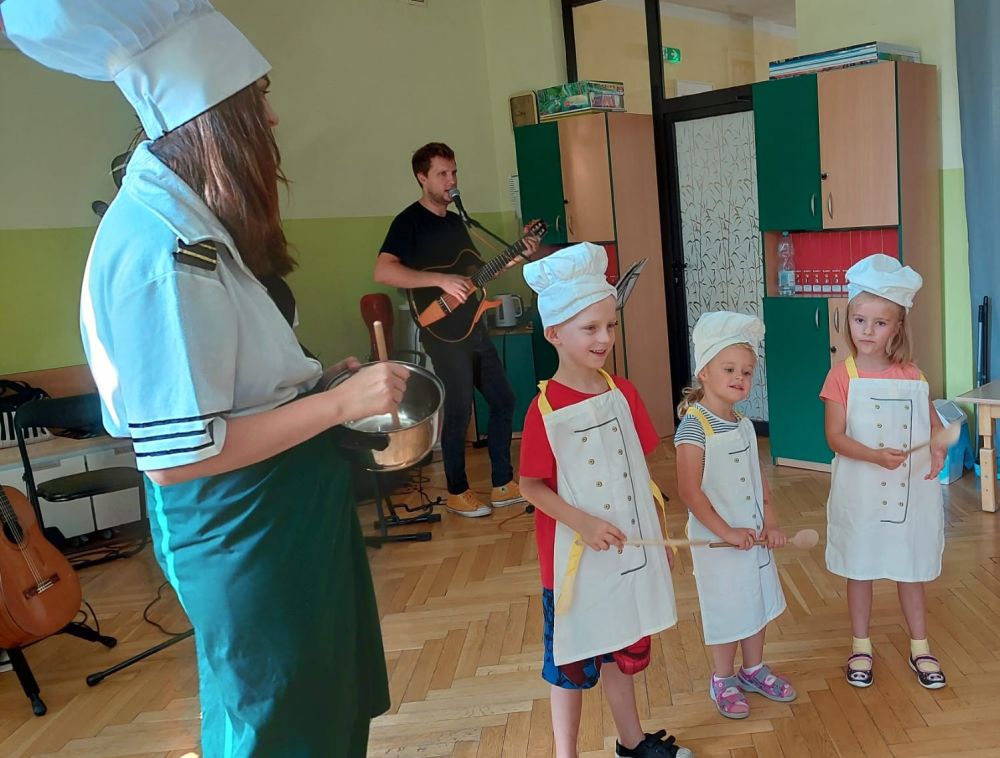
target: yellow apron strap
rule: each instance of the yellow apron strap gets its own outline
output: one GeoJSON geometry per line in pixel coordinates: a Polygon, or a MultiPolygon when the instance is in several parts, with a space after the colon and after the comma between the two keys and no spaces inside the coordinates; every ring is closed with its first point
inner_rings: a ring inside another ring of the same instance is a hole
{"type": "Polygon", "coordinates": [[[920,373],[920,380],[924,382],[929,384],[929,383],[926,377],[922,371],[920,373]]]}
{"type": "MultiPolygon", "coordinates": [[[[650,485],[654,499],[660,510],[663,515],[663,530],[665,539],[670,540],[669,532],[667,528],[665,502],[662,493],[655,482],[650,479],[650,485]]],[[[671,550],[675,556],[678,552],[677,547],[671,545],[671,550]]]]}
{"type": "Polygon", "coordinates": [[[612,390],[616,389],[616,385],[612,377],[606,372],[602,369],[597,369],[599,371],[606,381],[610,389],[612,390]]]}
{"type": "Polygon", "coordinates": [[[854,356],[852,355],[845,360],[845,366],[850,380],[858,379],[859,375],[854,356]]]}
{"type": "Polygon", "coordinates": [[[702,427],[706,437],[707,438],[713,435],[714,431],[706,415],[699,408],[693,407],[688,408],[686,415],[694,416],[698,421],[702,427]]]}
{"type": "Polygon", "coordinates": [[[546,396],[546,390],[548,382],[549,381],[545,380],[538,383],[539,393],[538,404],[540,412],[543,416],[552,412],[553,410],[546,396]]]}

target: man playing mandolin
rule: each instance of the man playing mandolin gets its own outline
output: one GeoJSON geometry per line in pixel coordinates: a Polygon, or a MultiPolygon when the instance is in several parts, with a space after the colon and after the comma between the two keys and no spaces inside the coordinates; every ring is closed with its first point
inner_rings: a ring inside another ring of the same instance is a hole
{"type": "MultiPolygon", "coordinates": [[[[449,295],[462,303],[431,328],[421,328],[421,342],[446,390],[441,444],[448,489],[447,510],[466,517],[488,516],[494,507],[506,506],[523,500],[513,474],[510,453],[514,396],[497,352],[483,324],[476,319],[479,302],[476,285],[457,262],[476,249],[460,216],[447,209],[452,200],[450,192],[458,186],[455,153],[444,143],[430,143],[417,150],[412,157],[412,170],[422,190],[422,197],[394,217],[375,264],[374,278],[379,283],[410,290],[432,289],[436,295],[449,295]],[[489,405],[488,447],[492,470],[492,489],[490,503],[483,503],[469,487],[465,466],[465,436],[470,421],[474,386],[480,390],[489,405]]],[[[523,242],[523,256],[515,259],[522,262],[537,250],[537,239],[527,236],[523,242]]]]}

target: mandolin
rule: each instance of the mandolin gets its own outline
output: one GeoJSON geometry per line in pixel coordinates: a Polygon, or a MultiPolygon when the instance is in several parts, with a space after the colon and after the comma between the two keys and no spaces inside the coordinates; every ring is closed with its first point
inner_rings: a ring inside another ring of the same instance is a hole
{"type": "Polygon", "coordinates": [[[42,534],[31,505],[22,493],[10,487],[0,487],[0,522],[2,529],[0,536],[0,648],[17,648],[59,632],[70,623],[79,611],[82,596],[78,578],[68,561],[42,534]]]}
{"type": "Polygon", "coordinates": [[[526,250],[526,239],[533,237],[540,240],[548,230],[544,221],[539,220],[530,225],[526,235],[485,263],[475,250],[463,249],[451,263],[422,269],[424,271],[462,275],[471,279],[476,289],[465,303],[435,287],[416,288],[407,290],[411,311],[420,327],[441,341],[459,342],[468,336],[487,310],[498,307],[501,303],[486,298],[485,285],[503,273],[509,263],[526,250]]]}

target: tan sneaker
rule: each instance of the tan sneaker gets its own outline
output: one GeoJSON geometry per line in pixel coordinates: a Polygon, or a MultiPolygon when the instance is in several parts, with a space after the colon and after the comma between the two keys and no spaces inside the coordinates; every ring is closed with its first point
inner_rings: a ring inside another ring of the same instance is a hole
{"type": "Polygon", "coordinates": [[[502,507],[525,501],[525,499],[520,492],[518,483],[513,480],[502,487],[494,487],[491,492],[491,502],[494,507],[502,507]]]}
{"type": "Polygon", "coordinates": [[[446,508],[453,513],[466,517],[474,518],[486,516],[491,514],[492,510],[491,506],[482,502],[471,490],[467,490],[459,495],[449,494],[446,505],[446,508]]]}

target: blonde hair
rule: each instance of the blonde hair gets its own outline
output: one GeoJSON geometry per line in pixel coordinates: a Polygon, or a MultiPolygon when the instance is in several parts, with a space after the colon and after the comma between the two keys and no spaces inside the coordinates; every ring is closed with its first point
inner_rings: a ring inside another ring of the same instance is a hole
{"type": "Polygon", "coordinates": [[[691,406],[703,400],[705,393],[704,389],[696,379],[694,379],[692,386],[684,388],[682,392],[682,399],[677,408],[678,419],[683,419],[691,406]]]}
{"type": "MultiPolygon", "coordinates": [[[[892,364],[907,364],[912,362],[912,343],[907,316],[907,309],[897,303],[868,292],[862,292],[849,301],[847,311],[848,321],[852,316],[854,307],[862,302],[879,300],[890,303],[898,308],[900,313],[899,320],[900,324],[898,330],[886,346],[886,354],[892,364]]],[[[852,355],[856,357],[858,352],[848,323],[847,336],[848,344],[852,355]]]]}

